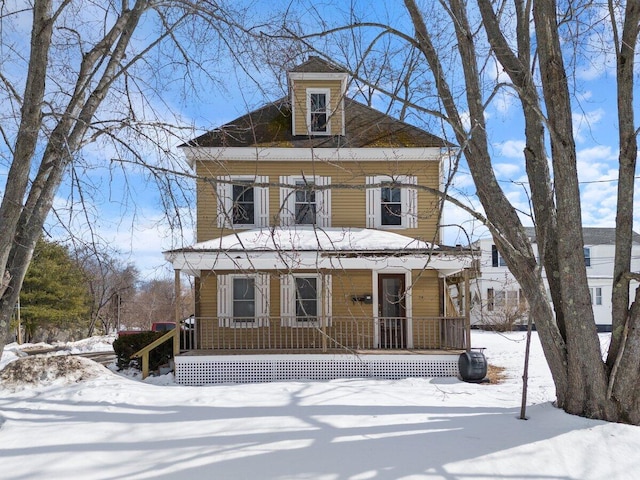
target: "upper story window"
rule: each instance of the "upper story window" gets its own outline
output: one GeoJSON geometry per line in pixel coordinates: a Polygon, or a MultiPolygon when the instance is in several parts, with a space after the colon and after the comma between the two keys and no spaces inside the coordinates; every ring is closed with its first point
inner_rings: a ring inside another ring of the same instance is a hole
{"type": "Polygon", "coordinates": [[[330,112],[329,108],[330,102],[330,89],[307,89],[307,121],[309,133],[316,134],[326,135],[330,134],[330,112]]]}
{"type": "Polygon", "coordinates": [[[366,228],[417,228],[418,192],[412,185],[417,185],[417,177],[402,175],[397,177],[381,176],[369,176],[365,179],[367,184],[366,199],[366,228]]]}
{"type": "Polygon", "coordinates": [[[317,209],[315,185],[313,184],[308,184],[303,181],[296,181],[295,200],[295,224],[312,225],[316,224],[316,217],[317,209]]]}
{"type": "Polygon", "coordinates": [[[319,227],[331,227],[331,190],[327,188],[330,184],[330,177],[312,176],[284,176],[280,177],[281,188],[280,193],[281,208],[279,213],[281,226],[293,225],[315,225],[319,227]]]}
{"type": "Polygon", "coordinates": [[[584,260],[586,268],[591,266],[591,249],[588,247],[584,247],[583,249],[584,255],[584,260]]]}
{"type": "Polygon", "coordinates": [[[232,227],[247,228],[268,226],[268,188],[257,184],[268,184],[269,178],[265,176],[222,176],[217,178],[218,182],[216,186],[217,200],[217,227],[232,227]]]}
{"type": "Polygon", "coordinates": [[[254,189],[250,182],[243,182],[232,186],[233,195],[232,196],[232,223],[235,225],[255,225],[255,212],[254,189]]]}
{"type": "Polygon", "coordinates": [[[380,221],[382,226],[402,225],[402,200],[401,189],[386,182],[382,184],[381,191],[381,214],[380,221]]]}
{"type": "Polygon", "coordinates": [[[507,266],[506,262],[502,256],[499,252],[496,246],[497,245],[492,245],[492,267],[503,267],[507,266]]]}
{"type": "Polygon", "coordinates": [[[268,324],[269,310],[269,297],[270,275],[263,273],[258,273],[249,275],[241,274],[217,275],[217,309],[219,326],[230,327],[255,327],[268,324]]]}

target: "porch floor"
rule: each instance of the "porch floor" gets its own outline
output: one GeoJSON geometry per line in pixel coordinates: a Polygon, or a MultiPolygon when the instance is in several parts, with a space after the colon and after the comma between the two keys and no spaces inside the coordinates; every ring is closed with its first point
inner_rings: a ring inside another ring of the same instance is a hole
{"type": "Polygon", "coordinates": [[[325,351],[318,349],[197,349],[180,352],[180,356],[215,356],[238,355],[340,355],[454,355],[458,356],[466,350],[460,349],[346,349],[328,349],[325,351]]]}

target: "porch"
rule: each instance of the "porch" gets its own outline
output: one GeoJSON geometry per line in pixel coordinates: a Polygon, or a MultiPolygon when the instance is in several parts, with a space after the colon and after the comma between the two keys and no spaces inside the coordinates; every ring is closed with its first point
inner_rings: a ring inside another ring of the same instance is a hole
{"type": "Polygon", "coordinates": [[[250,383],[297,379],[325,380],[339,378],[382,378],[391,379],[413,377],[458,376],[458,356],[469,347],[468,324],[464,317],[396,318],[350,318],[331,317],[311,322],[291,324],[290,319],[272,318],[267,320],[237,321],[231,323],[226,319],[215,317],[189,319],[191,328],[181,330],[181,354],[175,357],[175,374],[177,384],[196,385],[223,383],[250,383]]]}

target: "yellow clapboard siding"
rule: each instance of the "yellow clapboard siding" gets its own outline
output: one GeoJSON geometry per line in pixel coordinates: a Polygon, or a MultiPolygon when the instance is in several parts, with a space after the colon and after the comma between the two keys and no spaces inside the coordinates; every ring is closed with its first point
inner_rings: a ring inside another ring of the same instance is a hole
{"type": "MultiPolygon", "coordinates": [[[[218,326],[217,313],[216,273],[210,272],[201,272],[200,289],[200,313],[201,317],[200,340],[200,348],[220,348],[224,345],[232,345],[236,342],[241,342],[244,348],[264,348],[270,345],[281,345],[282,341],[308,342],[308,348],[319,346],[311,343],[321,341],[321,335],[304,332],[305,338],[290,338],[286,336],[302,335],[302,331],[282,326],[279,320],[280,314],[280,272],[271,272],[270,289],[270,328],[267,334],[264,330],[251,328],[238,329],[218,326]]],[[[349,330],[354,333],[348,338],[342,338],[342,342],[350,343],[343,345],[352,348],[361,348],[373,345],[373,320],[377,306],[357,301],[353,301],[353,297],[373,293],[372,272],[367,270],[357,271],[337,271],[332,272],[332,305],[334,324],[351,318],[349,330]]],[[[418,325],[421,317],[439,317],[438,279],[437,272],[431,271],[418,272],[414,271],[411,290],[414,322],[414,348],[435,348],[438,344],[440,332],[438,323],[430,324],[427,328],[418,325]]],[[[221,275],[237,272],[216,272],[221,275]]],[[[333,331],[329,329],[326,334],[331,335],[333,331]]]]}
{"type": "Polygon", "coordinates": [[[295,135],[304,135],[308,132],[307,123],[307,88],[330,89],[330,103],[329,107],[330,115],[330,134],[335,135],[340,135],[342,131],[343,103],[341,82],[333,80],[297,80],[293,86],[293,99],[295,115],[295,135]]]}
{"type": "MultiPolygon", "coordinates": [[[[198,162],[197,173],[199,177],[197,189],[197,241],[206,241],[232,232],[222,231],[216,225],[217,203],[215,188],[206,178],[210,179],[223,175],[258,175],[268,176],[271,184],[278,184],[281,175],[296,176],[327,176],[331,178],[331,226],[336,227],[354,227],[363,228],[366,224],[366,201],[365,178],[370,175],[412,175],[417,177],[418,185],[435,189],[439,188],[438,161],[397,162],[356,162],[342,161],[337,164],[319,161],[305,162],[234,162],[228,161],[223,165],[212,162],[198,162]]],[[[397,233],[430,241],[438,238],[438,197],[419,188],[418,195],[419,217],[417,229],[397,229],[397,233]]],[[[271,224],[275,224],[280,208],[279,187],[275,185],[269,188],[269,216],[271,224]]]]}

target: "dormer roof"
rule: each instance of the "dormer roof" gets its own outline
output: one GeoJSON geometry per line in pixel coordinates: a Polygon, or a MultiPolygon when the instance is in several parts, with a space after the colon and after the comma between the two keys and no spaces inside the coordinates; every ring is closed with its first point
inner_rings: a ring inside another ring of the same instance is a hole
{"type": "Polygon", "coordinates": [[[321,58],[317,56],[309,56],[307,61],[291,69],[290,72],[299,73],[348,73],[346,70],[321,58]]]}

